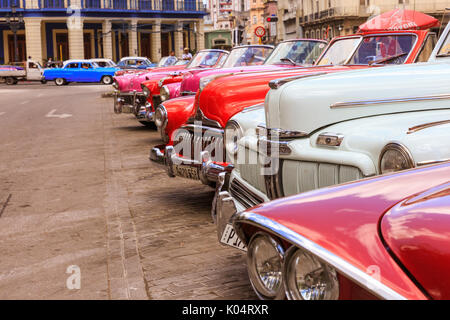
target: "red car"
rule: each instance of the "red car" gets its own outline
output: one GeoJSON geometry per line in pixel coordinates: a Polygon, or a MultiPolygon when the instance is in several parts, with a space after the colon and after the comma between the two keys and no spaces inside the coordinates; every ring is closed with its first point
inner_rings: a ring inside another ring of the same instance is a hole
{"type": "MultiPolygon", "coordinates": [[[[369,32],[336,38],[332,41],[313,67],[270,72],[257,72],[243,73],[217,78],[198,91],[195,100],[190,97],[174,99],[163,103],[155,110],[155,123],[161,135],[162,139],[167,145],[156,146],[151,150],[150,159],[165,166],[169,176],[179,176],[199,180],[206,184],[213,184],[216,177],[206,176],[204,168],[204,163],[212,161],[204,161],[202,152],[209,149],[219,150],[223,148],[223,135],[229,119],[246,108],[263,103],[266,94],[270,89],[268,85],[271,80],[291,77],[285,81],[326,73],[345,71],[391,64],[413,63],[427,60],[436,42],[436,35],[427,31],[401,31],[369,32]],[[191,144],[191,153],[189,157],[173,150],[182,141],[186,145],[186,138],[191,144]],[[206,131],[210,132],[215,130],[217,135],[204,141],[199,149],[198,142],[203,140],[202,135],[206,131]],[[174,131],[179,128],[180,123],[186,123],[180,128],[184,136],[179,135],[174,131]],[[383,57],[377,59],[378,53],[383,57]]],[[[218,157],[214,154],[209,154],[220,170],[230,170],[226,159],[218,157]]]]}
{"type": "Polygon", "coordinates": [[[232,223],[239,238],[248,249],[247,256],[248,274],[253,287],[259,297],[267,299],[283,298],[305,300],[346,299],[450,299],[450,278],[448,273],[450,269],[450,163],[425,167],[318,190],[264,204],[233,216],[232,223]]]}

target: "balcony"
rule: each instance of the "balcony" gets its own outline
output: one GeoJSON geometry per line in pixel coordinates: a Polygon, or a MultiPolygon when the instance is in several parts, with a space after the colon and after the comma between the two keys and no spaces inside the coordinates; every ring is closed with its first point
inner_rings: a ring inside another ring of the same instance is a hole
{"type": "Polygon", "coordinates": [[[177,1],[171,0],[130,0],[132,1],[124,0],[82,0],[82,9],[95,10],[132,11],[153,11],[176,12],[206,12],[206,9],[202,1],[192,0],[177,1]]]}

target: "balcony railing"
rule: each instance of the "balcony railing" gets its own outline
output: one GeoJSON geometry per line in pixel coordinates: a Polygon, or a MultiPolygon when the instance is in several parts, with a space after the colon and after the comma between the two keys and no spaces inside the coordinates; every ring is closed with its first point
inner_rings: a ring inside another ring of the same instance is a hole
{"type": "Polygon", "coordinates": [[[122,11],[134,10],[137,11],[171,11],[206,12],[206,9],[202,1],[194,0],[184,0],[180,1],[168,0],[130,0],[132,1],[124,0],[82,0],[83,9],[102,9],[122,11]]]}
{"type": "Polygon", "coordinates": [[[16,7],[21,7],[22,2],[18,0],[0,0],[0,9],[9,9],[14,5],[18,6],[16,7]]]}
{"type": "Polygon", "coordinates": [[[67,4],[65,0],[40,0],[39,2],[39,6],[40,8],[51,9],[62,9],[66,8],[71,5],[70,4],[69,0],[68,0],[67,4]]]}

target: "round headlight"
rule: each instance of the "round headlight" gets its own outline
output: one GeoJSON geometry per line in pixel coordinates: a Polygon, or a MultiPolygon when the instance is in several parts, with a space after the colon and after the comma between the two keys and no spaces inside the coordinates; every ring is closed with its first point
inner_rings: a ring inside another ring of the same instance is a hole
{"type": "Polygon", "coordinates": [[[201,91],[214,79],[211,77],[204,77],[200,79],[199,86],[199,90],[201,91]]]}
{"type": "Polygon", "coordinates": [[[400,144],[394,143],[390,143],[384,147],[381,153],[379,164],[379,169],[381,174],[391,173],[412,168],[414,167],[414,163],[411,155],[408,149],[400,144]]]}
{"type": "Polygon", "coordinates": [[[170,91],[168,87],[164,85],[164,86],[161,87],[160,91],[160,95],[161,101],[164,101],[169,99],[170,97],[170,91]]]}
{"type": "Polygon", "coordinates": [[[145,97],[148,98],[150,95],[150,90],[147,88],[149,87],[143,86],[143,90],[142,90],[145,97]]]}
{"type": "Polygon", "coordinates": [[[238,150],[238,142],[242,137],[243,135],[242,130],[238,123],[232,120],[227,123],[227,124],[225,128],[225,146],[227,151],[230,155],[234,157],[237,154],[238,150]]]}
{"type": "Polygon", "coordinates": [[[247,264],[250,281],[257,295],[262,299],[280,299],[284,298],[284,294],[282,278],[282,268],[284,252],[280,244],[267,234],[265,233],[256,233],[251,239],[248,247],[247,264]]]}
{"type": "Polygon", "coordinates": [[[117,80],[114,80],[113,85],[112,83],[113,88],[118,89],[119,89],[119,85],[117,80]]]}
{"type": "Polygon", "coordinates": [[[286,263],[283,270],[287,297],[292,300],[337,300],[339,297],[339,283],[336,271],[333,267],[321,261],[313,255],[296,247],[292,247],[288,252],[286,258],[286,263]]]}
{"type": "Polygon", "coordinates": [[[163,105],[161,105],[157,107],[155,111],[155,125],[159,128],[161,128],[164,124],[167,118],[167,113],[163,105]]]}

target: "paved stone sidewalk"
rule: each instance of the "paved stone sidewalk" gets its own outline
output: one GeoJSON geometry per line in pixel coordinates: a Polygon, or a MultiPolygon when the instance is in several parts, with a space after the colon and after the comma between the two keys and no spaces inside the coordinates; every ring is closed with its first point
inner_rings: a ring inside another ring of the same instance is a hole
{"type": "MultiPolygon", "coordinates": [[[[118,208],[118,214],[108,214],[108,229],[112,231],[111,240],[118,235],[123,247],[112,249],[112,253],[116,257],[120,254],[129,277],[122,279],[111,276],[112,298],[137,298],[144,298],[143,287],[149,299],[256,299],[248,280],[244,253],[234,249],[221,246],[218,242],[210,214],[211,205],[214,190],[197,182],[178,178],[169,178],[162,169],[148,160],[150,147],[160,143],[157,132],[141,125],[131,115],[113,115],[110,99],[104,99],[105,130],[107,136],[105,144],[111,155],[113,177],[112,188],[123,188],[113,193],[120,194],[120,201],[110,199],[118,208]],[[120,286],[127,283],[130,288],[119,293],[120,286]],[[144,276],[143,281],[139,281],[141,269],[144,276]],[[117,225],[122,224],[122,231],[117,225]],[[124,232],[123,227],[129,229],[124,232]]],[[[110,257],[110,268],[120,273],[119,262],[110,257]]]]}

